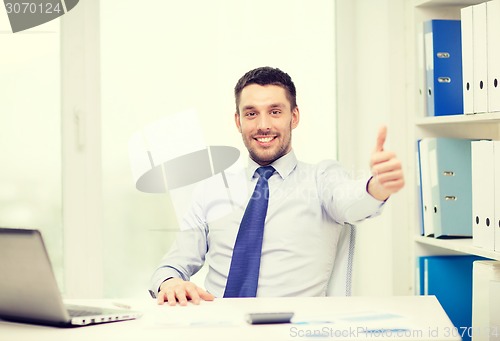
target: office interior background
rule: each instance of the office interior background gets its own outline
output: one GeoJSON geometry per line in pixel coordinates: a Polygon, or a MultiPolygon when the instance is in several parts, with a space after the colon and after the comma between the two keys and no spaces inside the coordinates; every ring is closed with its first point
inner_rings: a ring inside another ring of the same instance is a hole
{"type": "MultiPolygon", "coordinates": [[[[146,295],[148,281],[157,264],[174,239],[178,220],[170,195],[143,193],[135,188],[128,152],[130,136],[146,125],[170,114],[192,108],[198,110],[206,144],[235,146],[241,150],[240,162],[245,162],[247,153],[233,122],[234,107],[233,88],[238,78],[251,68],[267,65],[281,68],[292,76],[297,88],[301,122],[293,134],[293,145],[299,159],[310,163],[329,158],[339,159],[356,176],[369,175],[369,157],[375,145],[378,126],[388,125],[387,149],[395,150],[403,162],[414,157],[406,140],[408,95],[405,82],[410,49],[405,39],[407,2],[399,0],[251,0],[178,1],[82,0],[73,10],[60,18],[26,31],[12,34],[5,11],[0,11],[0,94],[0,143],[2,162],[0,173],[0,226],[38,228],[42,230],[61,290],[66,297],[133,297],[146,295]]],[[[410,232],[413,207],[399,192],[391,198],[382,215],[358,225],[353,288],[353,295],[413,294],[410,232]]]]}

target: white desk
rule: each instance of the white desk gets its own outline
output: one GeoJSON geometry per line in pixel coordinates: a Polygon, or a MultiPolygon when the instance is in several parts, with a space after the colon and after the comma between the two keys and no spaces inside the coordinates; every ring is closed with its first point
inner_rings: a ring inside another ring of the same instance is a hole
{"type": "MultiPolygon", "coordinates": [[[[403,297],[334,297],[322,298],[269,298],[247,299],[217,299],[213,302],[203,302],[198,306],[190,304],[185,307],[158,306],[154,300],[134,301],[123,301],[144,312],[144,316],[137,320],[67,329],[4,322],[0,321],[0,339],[18,341],[56,341],[60,340],[83,341],[115,340],[119,341],[176,340],[250,340],[254,341],[305,340],[324,340],[328,339],[347,340],[357,339],[364,340],[461,340],[455,328],[434,296],[407,296],[403,297]],[[295,315],[291,324],[261,325],[250,325],[245,322],[245,314],[249,312],[268,312],[270,311],[294,311],[295,315]]],[[[109,305],[109,301],[87,301],[88,304],[109,305]]]]}

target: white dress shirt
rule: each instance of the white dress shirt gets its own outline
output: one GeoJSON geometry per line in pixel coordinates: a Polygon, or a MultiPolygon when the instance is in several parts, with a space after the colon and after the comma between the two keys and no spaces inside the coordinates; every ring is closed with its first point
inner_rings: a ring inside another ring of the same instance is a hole
{"type": "MultiPolygon", "coordinates": [[[[352,224],[379,214],[384,203],[372,197],[366,190],[368,178],[355,179],[336,161],[331,160],[312,165],[297,161],[295,154],[291,152],[272,163],[276,171],[269,180],[269,203],[265,226],[257,296],[325,296],[327,285],[332,272],[340,230],[346,222],[352,224]]],[[[257,180],[255,171],[260,165],[249,159],[249,167],[240,171],[226,173],[227,187],[221,176],[212,177],[200,185],[188,214],[184,217],[175,243],[162,260],[151,281],[150,293],[155,296],[161,283],[167,278],[178,277],[187,280],[207,262],[208,270],[204,288],[216,297],[223,297],[231,260],[232,252],[242,217],[257,180]]]]}

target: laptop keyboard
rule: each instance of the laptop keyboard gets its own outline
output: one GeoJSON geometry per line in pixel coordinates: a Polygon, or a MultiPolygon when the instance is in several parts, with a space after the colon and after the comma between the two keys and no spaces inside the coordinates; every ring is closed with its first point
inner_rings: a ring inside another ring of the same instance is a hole
{"type": "Polygon", "coordinates": [[[81,310],[69,309],[68,312],[71,317],[91,316],[100,315],[103,313],[101,311],[91,310],[81,310]]]}
{"type": "Polygon", "coordinates": [[[94,308],[88,309],[90,308],[83,307],[81,308],[71,307],[67,309],[68,313],[71,317],[92,316],[98,315],[102,315],[104,311],[102,309],[94,308]]]}

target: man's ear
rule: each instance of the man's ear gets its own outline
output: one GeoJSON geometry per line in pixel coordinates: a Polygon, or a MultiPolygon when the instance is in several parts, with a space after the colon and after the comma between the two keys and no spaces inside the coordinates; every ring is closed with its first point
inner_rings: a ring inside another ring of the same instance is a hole
{"type": "Polygon", "coordinates": [[[237,112],[236,111],[234,115],[236,126],[239,132],[242,133],[241,127],[240,114],[237,112]]]}
{"type": "Polygon", "coordinates": [[[296,106],[292,111],[292,116],[291,125],[292,129],[295,129],[297,127],[300,120],[300,114],[298,106],[296,106]]]}

